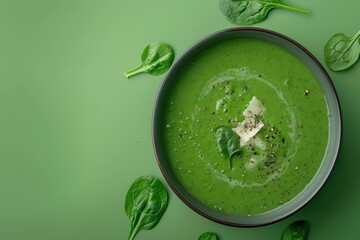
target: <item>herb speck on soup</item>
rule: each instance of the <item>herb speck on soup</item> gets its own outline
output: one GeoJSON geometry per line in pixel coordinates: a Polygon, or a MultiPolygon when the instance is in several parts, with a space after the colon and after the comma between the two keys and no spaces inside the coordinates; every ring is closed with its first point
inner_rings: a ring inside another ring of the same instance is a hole
{"type": "Polygon", "coordinates": [[[164,118],[163,134],[166,156],[176,177],[188,192],[201,202],[218,211],[231,214],[244,215],[252,215],[262,213],[281,206],[295,197],[305,189],[317,172],[323,160],[328,141],[328,110],[323,93],[315,77],[309,68],[296,57],[284,49],[271,43],[255,39],[234,39],[215,44],[196,56],[180,74],[167,99],[164,118]]]}

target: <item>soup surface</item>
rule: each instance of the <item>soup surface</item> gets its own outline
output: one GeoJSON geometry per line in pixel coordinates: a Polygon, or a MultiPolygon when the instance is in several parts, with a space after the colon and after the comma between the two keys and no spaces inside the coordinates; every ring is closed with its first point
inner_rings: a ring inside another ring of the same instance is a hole
{"type": "Polygon", "coordinates": [[[255,39],[234,39],[215,44],[201,53],[183,70],[169,94],[166,104],[163,131],[165,153],[176,176],[185,189],[201,202],[221,212],[240,215],[254,215],[279,207],[292,199],[307,187],[321,165],[328,142],[328,118],[326,102],[322,91],[312,72],[296,57],[284,49],[271,43],[255,39]],[[265,109],[261,115],[255,117],[265,124],[248,142],[240,141],[239,147],[240,151],[232,156],[232,165],[230,169],[227,159],[219,152],[215,138],[216,129],[221,126],[236,128],[245,118],[243,113],[254,96],[263,104],[265,109]]]}

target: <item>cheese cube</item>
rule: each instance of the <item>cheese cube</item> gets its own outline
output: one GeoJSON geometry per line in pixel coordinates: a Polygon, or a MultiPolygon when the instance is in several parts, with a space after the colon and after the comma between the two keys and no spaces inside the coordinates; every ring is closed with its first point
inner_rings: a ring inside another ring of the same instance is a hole
{"type": "Polygon", "coordinates": [[[263,104],[254,96],[250,102],[249,103],[248,107],[244,110],[243,115],[243,116],[247,117],[251,117],[258,116],[262,115],[265,110],[265,108],[263,104]]]}
{"type": "Polygon", "coordinates": [[[240,137],[243,141],[247,142],[259,132],[264,125],[262,121],[257,118],[251,117],[247,117],[244,121],[240,123],[237,127],[233,128],[233,131],[240,136],[240,137]]]}

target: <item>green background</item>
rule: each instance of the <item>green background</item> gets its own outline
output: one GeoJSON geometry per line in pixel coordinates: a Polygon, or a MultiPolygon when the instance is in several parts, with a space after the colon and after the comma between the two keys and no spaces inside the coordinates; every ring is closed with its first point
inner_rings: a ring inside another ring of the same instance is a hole
{"type": "MultiPolygon", "coordinates": [[[[156,41],[167,42],[173,46],[177,56],[198,39],[212,32],[233,26],[219,13],[218,0],[174,1],[164,0],[140,1],[106,0],[0,0],[0,240],[88,239],[126,239],[129,231],[129,222],[124,211],[124,199],[128,188],[135,179],[142,175],[154,175],[164,181],[154,157],[151,139],[151,119],[153,104],[162,76],[139,75],[128,80],[122,73],[140,65],[140,54],[147,44],[156,41]]],[[[359,162],[360,110],[357,99],[360,93],[360,61],[346,72],[336,73],[329,71],[338,92],[343,113],[343,140],[337,163],[330,178],[316,198],[300,211],[284,221],[265,227],[246,229],[224,226],[210,221],[193,212],[171,192],[169,205],[162,220],[153,230],[140,232],[136,239],[196,239],[203,231],[215,231],[223,240],[242,239],[280,239],[281,231],[291,222],[300,219],[309,220],[311,228],[310,240],[360,239],[359,222],[360,209],[359,162]]],[[[255,25],[280,32],[296,40],[307,48],[323,63],[323,46],[332,34],[342,32],[352,37],[360,28],[358,16],[360,1],[351,0],[332,1],[290,0],[286,2],[311,10],[309,15],[283,10],[273,10],[266,21],[255,25]]]]}

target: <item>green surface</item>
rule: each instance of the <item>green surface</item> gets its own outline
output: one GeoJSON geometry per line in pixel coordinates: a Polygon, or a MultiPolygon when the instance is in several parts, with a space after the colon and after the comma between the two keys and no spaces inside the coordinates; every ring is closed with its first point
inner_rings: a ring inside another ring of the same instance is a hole
{"type": "MultiPolygon", "coordinates": [[[[151,116],[154,98],[158,89],[162,76],[138,75],[128,81],[122,74],[140,64],[140,53],[149,42],[162,41],[172,44],[177,56],[192,43],[201,37],[217,30],[233,26],[220,13],[217,0],[177,1],[154,0],[146,1],[99,0],[95,1],[15,0],[0,0],[0,235],[0,240],[58,240],[126,239],[130,228],[124,209],[125,195],[132,182],[141,175],[151,174],[163,179],[155,160],[151,142],[151,116]]],[[[171,192],[169,206],[158,226],[152,230],[140,232],[136,239],[196,239],[202,232],[209,231],[216,232],[222,240],[243,239],[279,239],[284,228],[294,220],[307,219],[311,227],[309,240],[359,239],[360,235],[358,228],[360,209],[360,187],[356,185],[359,181],[360,158],[358,148],[360,110],[357,101],[360,91],[360,62],[347,71],[338,73],[330,72],[339,95],[343,112],[343,141],[337,164],[325,187],[312,202],[292,217],[270,226],[252,229],[232,228],[212,222],[198,215],[187,207],[171,192]]],[[[337,32],[353,35],[360,29],[357,20],[360,2],[352,0],[334,1],[304,1],[286,0],[291,4],[311,10],[309,15],[282,10],[272,12],[267,20],[256,25],[283,33],[303,44],[323,63],[323,47],[330,36],[337,32]]]]}
{"type": "Polygon", "coordinates": [[[183,72],[170,93],[165,112],[165,121],[162,126],[166,156],[177,178],[192,196],[219,212],[241,215],[253,215],[269,211],[288,202],[304,190],[316,173],[323,159],[328,141],[328,113],[323,92],[314,75],[298,58],[282,48],[271,43],[254,39],[236,39],[222,42],[208,48],[194,59],[183,72]],[[266,129],[262,129],[240,149],[242,157],[234,153],[231,170],[227,159],[231,153],[222,157],[216,145],[216,135],[224,135],[223,145],[227,151],[229,137],[227,133],[217,134],[220,126],[226,126],[235,138],[232,152],[239,148],[239,136],[231,130],[245,120],[242,113],[255,95],[264,105],[265,111],[257,118],[265,125],[266,129]],[[311,92],[307,95],[303,94],[305,89],[311,92]]]}

